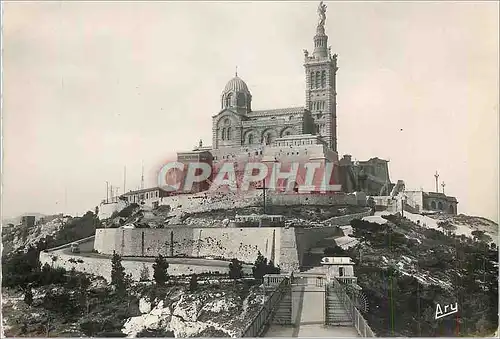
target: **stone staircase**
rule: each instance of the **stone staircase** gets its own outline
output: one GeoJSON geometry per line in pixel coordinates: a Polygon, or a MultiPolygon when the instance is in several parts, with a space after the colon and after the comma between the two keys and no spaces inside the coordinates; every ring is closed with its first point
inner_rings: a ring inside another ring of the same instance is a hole
{"type": "Polygon", "coordinates": [[[279,325],[292,325],[292,295],[290,287],[287,287],[281,300],[274,313],[271,323],[279,325]]]}
{"type": "Polygon", "coordinates": [[[325,305],[326,319],[326,324],[332,326],[353,326],[352,320],[341,301],[335,292],[333,288],[327,288],[326,295],[325,305]]]}

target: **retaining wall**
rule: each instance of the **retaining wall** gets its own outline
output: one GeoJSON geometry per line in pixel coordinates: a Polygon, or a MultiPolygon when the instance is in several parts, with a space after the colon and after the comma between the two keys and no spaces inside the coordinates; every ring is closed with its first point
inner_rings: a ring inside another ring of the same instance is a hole
{"type": "MultiPolygon", "coordinates": [[[[246,263],[253,263],[257,257],[259,250],[268,260],[272,260],[285,272],[298,270],[302,262],[303,255],[318,242],[325,238],[340,235],[340,229],[336,226],[326,226],[328,227],[304,228],[265,227],[257,228],[203,228],[181,227],[158,229],[97,229],[95,238],[94,249],[103,254],[111,254],[115,251],[124,257],[154,257],[160,254],[168,256],[211,257],[229,259],[235,258],[246,263]]],[[[349,216],[352,219],[370,215],[368,212],[349,216]]]]}
{"type": "MultiPolygon", "coordinates": [[[[54,267],[62,267],[70,271],[73,267],[77,271],[104,277],[107,281],[111,280],[111,258],[103,258],[85,257],[66,254],[59,252],[40,252],[40,261],[43,266],[46,263],[54,267]],[[56,261],[51,260],[53,256],[57,257],[56,261]],[[76,262],[70,262],[71,259],[75,260],[76,262]],[[84,262],[78,262],[79,260],[84,262]]],[[[183,264],[179,264],[169,263],[168,274],[175,275],[198,274],[211,271],[225,273],[229,272],[229,262],[227,267],[213,266],[202,266],[183,264]]],[[[149,276],[152,280],[153,268],[153,262],[148,261],[130,260],[121,260],[126,274],[131,274],[133,280],[139,280],[143,266],[147,267],[149,271],[149,276]]],[[[248,269],[243,270],[250,274],[248,269]]]]}
{"type": "Polygon", "coordinates": [[[154,257],[160,254],[168,256],[186,255],[192,257],[204,257],[209,256],[229,259],[236,258],[241,261],[250,263],[254,262],[259,251],[266,257],[278,264],[280,263],[280,228],[269,227],[255,228],[198,228],[177,226],[172,228],[154,229],[119,229],[115,228],[97,229],[94,244],[94,249],[103,254],[111,254],[115,251],[123,256],[145,256],[154,257]]]}

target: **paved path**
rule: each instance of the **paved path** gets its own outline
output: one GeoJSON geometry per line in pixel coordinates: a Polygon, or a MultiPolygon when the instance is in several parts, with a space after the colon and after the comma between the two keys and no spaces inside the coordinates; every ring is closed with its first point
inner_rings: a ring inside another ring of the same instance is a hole
{"type": "Polygon", "coordinates": [[[326,337],[330,338],[341,337],[359,337],[354,327],[324,326],[324,288],[312,286],[295,286],[292,290],[292,298],[293,302],[292,313],[292,318],[298,326],[292,326],[272,325],[266,333],[265,337],[326,337]]]}

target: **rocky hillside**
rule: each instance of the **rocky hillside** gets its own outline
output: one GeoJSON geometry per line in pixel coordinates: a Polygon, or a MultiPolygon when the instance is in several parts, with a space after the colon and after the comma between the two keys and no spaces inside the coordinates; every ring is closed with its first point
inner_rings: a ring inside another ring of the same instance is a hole
{"type": "MultiPolygon", "coordinates": [[[[103,221],[102,227],[122,227],[120,226],[143,228],[160,228],[175,225],[183,225],[201,227],[220,227],[228,226],[229,222],[237,215],[262,214],[262,207],[255,207],[237,208],[229,210],[218,210],[209,212],[191,213],[184,213],[172,215],[168,206],[160,206],[154,209],[144,206],[140,206],[136,204],[131,204],[119,212],[114,213],[109,219],[103,221]]],[[[362,212],[366,210],[366,208],[354,206],[341,207],[331,206],[269,206],[267,210],[267,214],[277,214],[284,215],[289,221],[298,226],[315,226],[328,225],[331,218],[362,212]]]]}
{"type": "Polygon", "coordinates": [[[405,217],[410,220],[423,226],[429,228],[443,231],[448,234],[452,234],[460,236],[463,235],[470,238],[478,238],[478,237],[487,242],[493,242],[498,246],[498,224],[485,218],[480,217],[463,215],[435,214],[426,216],[405,212],[405,217]]]}
{"type": "Polygon", "coordinates": [[[379,222],[356,220],[352,222],[352,235],[359,243],[348,249],[346,253],[356,261],[355,272],[369,303],[369,311],[365,316],[373,330],[380,336],[459,336],[487,335],[493,333],[498,326],[498,252],[495,244],[490,244],[482,238],[474,238],[454,234],[449,231],[429,228],[422,222],[413,222],[414,216],[405,213],[406,218],[396,215],[384,215],[379,222]],[[458,302],[459,311],[457,315],[434,320],[436,303],[446,305],[458,302]]]}
{"type": "Polygon", "coordinates": [[[2,256],[7,256],[16,251],[25,251],[30,247],[36,247],[43,249],[57,246],[90,236],[95,234],[95,230],[99,223],[92,212],[88,212],[81,217],[74,217],[61,215],[45,216],[39,219],[33,227],[29,228],[21,224],[14,225],[2,230],[2,241],[3,251],[2,256]]]}
{"type": "Polygon", "coordinates": [[[80,337],[84,336],[113,337],[241,337],[241,332],[258,312],[264,297],[253,279],[236,281],[203,277],[198,278],[197,286],[193,287],[186,283],[189,279],[171,277],[166,286],[159,286],[151,282],[130,283],[125,294],[118,293],[115,288],[99,278],[72,271],[68,273],[62,269],[53,269],[47,266],[30,278],[18,280],[10,279],[2,289],[3,336],[16,337],[21,336],[80,337]],[[31,290],[31,297],[27,297],[27,289],[31,290]],[[19,290],[19,283],[25,287],[19,290]]]}

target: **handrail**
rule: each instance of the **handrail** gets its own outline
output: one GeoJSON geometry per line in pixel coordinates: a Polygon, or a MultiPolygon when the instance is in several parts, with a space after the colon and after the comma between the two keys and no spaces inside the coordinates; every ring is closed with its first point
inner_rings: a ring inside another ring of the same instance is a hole
{"type": "Polygon", "coordinates": [[[374,337],[376,336],[364,318],[359,311],[352,302],[347,294],[343,285],[339,283],[337,279],[332,277],[333,286],[336,293],[339,299],[348,313],[352,321],[354,326],[361,337],[374,337]]]}
{"type": "Polygon", "coordinates": [[[251,322],[245,329],[242,334],[242,337],[257,337],[261,335],[264,329],[266,324],[269,322],[272,312],[279,303],[283,295],[285,290],[285,286],[289,284],[289,278],[285,275],[281,275],[281,281],[273,291],[270,297],[266,300],[256,316],[255,316],[251,322]]]}

